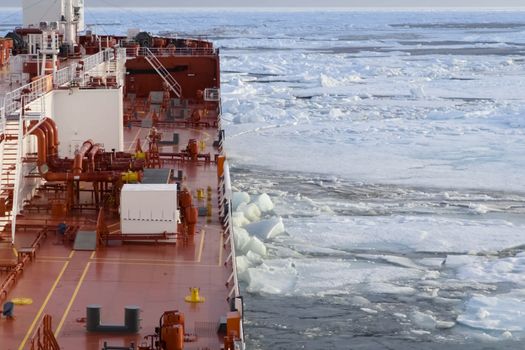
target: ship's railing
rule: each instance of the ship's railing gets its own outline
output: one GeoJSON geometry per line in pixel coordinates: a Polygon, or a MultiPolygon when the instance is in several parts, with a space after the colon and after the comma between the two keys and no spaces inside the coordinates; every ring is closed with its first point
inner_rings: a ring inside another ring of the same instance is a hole
{"type": "Polygon", "coordinates": [[[53,80],[51,75],[47,75],[21,87],[11,91],[6,94],[4,101],[4,116],[8,116],[17,114],[15,112],[21,108],[22,101],[21,97],[23,93],[25,96],[24,102],[28,104],[34,101],[53,89],[53,80]]]}
{"type": "Polygon", "coordinates": [[[194,48],[184,47],[180,48],[174,47],[163,48],[127,47],[127,57],[145,56],[149,55],[148,54],[147,49],[156,56],[159,57],[182,56],[213,56],[218,53],[217,49],[213,48],[204,48],[200,47],[194,48]]]}
{"type": "Polygon", "coordinates": [[[78,64],[73,64],[73,65],[63,68],[57,71],[54,76],[54,84],[57,86],[61,86],[66,84],[72,81],[75,76],[75,72],[77,65],[78,64]]]}
{"type": "Polygon", "coordinates": [[[205,101],[214,102],[219,102],[221,98],[220,91],[220,89],[216,88],[206,88],[204,91],[204,99],[205,101]]]}
{"type": "MultiPolygon", "coordinates": [[[[240,291],[236,263],[236,255],[233,235],[234,235],[232,224],[232,208],[231,204],[232,192],[228,161],[225,161],[223,175],[219,178],[219,195],[220,211],[219,215],[223,222],[224,232],[227,238],[226,244],[230,249],[230,255],[226,258],[225,265],[231,260],[232,271],[226,283],[231,287],[228,294],[228,299],[233,301],[236,309],[240,312],[241,316],[244,314],[243,301],[240,291]]],[[[241,332],[240,336],[242,343],[244,340],[243,324],[241,321],[241,332]]]]}
{"type": "Polygon", "coordinates": [[[118,62],[125,62],[127,57],[127,48],[120,47],[117,51],[117,58],[118,62]]]}
{"type": "Polygon", "coordinates": [[[49,314],[45,314],[39,326],[33,335],[30,341],[30,350],[60,350],[60,347],[54,335],[52,327],[52,318],[49,314]]]}
{"type": "Polygon", "coordinates": [[[84,64],[83,66],[84,72],[87,72],[95,68],[99,65],[107,61],[115,59],[114,58],[114,50],[110,48],[109,48],[83,59],[84,64]]]}
{"type": "MultiPolygon", "coordinates": [[[[21,97],[23,91],[25,95],[25,103],[28,104],[34,101],[53,89],[53,83],[58,86],[60,86],[70,82],[74,79],[77,63],[57,71],[55,75],[47,75],[7,93],[4,99],[4,106],[2,116],[16,115],[15,112],[21,108],[21,97]]],[[[89,56],[83,60],[84,64],[83,69],[85,74],[104,62],[114,59],[113,49],[107,49],[96,54],[89,56]]]]}

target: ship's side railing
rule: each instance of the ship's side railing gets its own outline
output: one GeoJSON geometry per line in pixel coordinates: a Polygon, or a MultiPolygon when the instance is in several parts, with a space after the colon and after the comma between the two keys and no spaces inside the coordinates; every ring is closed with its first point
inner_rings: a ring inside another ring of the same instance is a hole
{"type": "Polygon", "coordinates": [[[52,324],[52,317],[46,313],[41,321],[41,323],[35,332],[30,341],[30,350],[60,350],[60,347],[53,333],[52,324]]]}
{"type": "Polygon", "coordinates": [[[22,101],[21,97],[23,93],[25,96],[25,103],[28,104],[34,101],[43,95],[52,90],[53,86],[53,81],[51,75],[47,75],[32,82],[7,93],[4,100],[4,116],[8,116],[16,114],[17,110],[21,108],[22,101]]]}
{"type": "MultiPolygon", "coordinates": [[[[236,265],[236,255],[233,235],[231,202],[232,194],[231,182],[228,162],[225,160],[223,174],[219,180],[219,205],[220,211],[219,216],[222,218],[224,231],[227,239],[225,244],[230,247],[230,253],[226,259],[225,264],[231,261],[232,271],[226,283],[228,286],[232,286],[228,294],[228,298],[231,302],[232,298],[236,309],[237,309],[243,317],[244,312],[243,298],[242,298],[239,287],[238,275],[236,265]]],[[[243,323],[241,321],[240,329],[241,328],[240,336],[242,344],[244,341],[243,323]]]]}
{"type": "Polygon", "coordinates": [[[192,48],[186,47],[178,48],[174,47],[162,48],[147,48],[143,47],[139,48],[131,47],[127,47],[127,57],[144,56],[148,55],[147,49],[157,57],[182,56],[212,56],[218,53],[217,49],[213,48],[192,48]]]}

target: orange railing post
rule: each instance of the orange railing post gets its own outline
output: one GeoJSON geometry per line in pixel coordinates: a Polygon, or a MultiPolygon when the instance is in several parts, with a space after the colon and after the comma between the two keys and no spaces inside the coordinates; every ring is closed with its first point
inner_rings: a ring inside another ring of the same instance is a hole
{"type": "Polygon", "coordinates": [[[52,327],[52,316],[45,314],[41,322],[30,341],[30,350],[60,350],[60,347],[54,335],[52,327]]]}

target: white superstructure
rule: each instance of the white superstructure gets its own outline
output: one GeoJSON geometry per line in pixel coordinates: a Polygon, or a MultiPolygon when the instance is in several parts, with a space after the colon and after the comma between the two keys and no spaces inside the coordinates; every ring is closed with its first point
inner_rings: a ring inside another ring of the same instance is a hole
{"type": "Polygon", "coordinates": [[[84,0],[22,0],[23,10],[23,26],[26,28],[34,27],[39,29],[43,23],[50,23],[54,26],[55,22],[59,33],[64,35],[64,42],[73,47],[76,43],[77,31],[83,31],[85,27],[84,16],[84,0]]]}

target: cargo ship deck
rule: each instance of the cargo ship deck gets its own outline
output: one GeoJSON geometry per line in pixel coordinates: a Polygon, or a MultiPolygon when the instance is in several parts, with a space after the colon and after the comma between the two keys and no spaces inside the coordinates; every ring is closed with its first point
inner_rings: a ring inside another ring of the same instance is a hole
{"type": "MultiPolygon", "coordinates": [[[[181,186],[193,189],[212,187],[212,217],[200,216],[195,236],[178,237],[167,242],[126,242],[109,240],[109,244],[94,251],[75,250],[67,236],[62,239],[56,232],[57,220],[52,217],[48,203],[55,194],[53,190],[41,190],[31,203],[27,205],[17,222],[17,239],[14,248],[4,242],[0,255],[3,263],[17,260],[17,255],[41,236],[40,245],[10,294],[10,298],[29,298],[33,304],[16,306],[14,320],[1,320],[0,328],[3,350],[27,349],[43,315],[52,315],[57,342],[65,349],[101,349],[105,341],[112,345],[127,346],[132,342],[138,345],[159,326],[159,318],[166,309],[182,311],[186,319],[185,333],[196,335],[195,341],[185,343],[186,349],[218,349],[223,340],[216,334],[219,321],[229,307],[227,299],[231,288],[225,287],[232,270],[225,267],[226,258],[231,254],[230,246],[225,244],[223,229],[218,216],[217,179],[217,165],[213,162],[172,161],[164,160],[163,167],[183,172],[181,186]],[[104,324],[123,324],[125,306],[135,305],[140,307],[141,329],[139,334],[125,335],[86,332],[86,306],[96,303],[102,307],[101,319],[104,324]],[[198,287],[205,301],[201,303],[189,303],[184,300],[192,287],[198,287]]],[[[159,127],[161,133],[177,132],[180,136],[179,144],[185,145],[190,138],[208,139],[218,131],[213,127],[159,127]]],[[[97,213],[85,210],[78,214],[68,215],[64,222],[69,226],[77,226],[79,231],[96,231],[97,213]]],[[[144,140],[150,129],[130,125],[124,129],[126,150],[133,152],[138,140],[144,140]]],[[[120,229],[118,218],[108,215],[106,219],[110,234],[118,234],[120,229]]],[[[161,147],[161,152],[179,152],[179,145],[161,147]]],[[[214,153],[212,142],[207,142],[203,153],[214,153]]],[[[143,119],[148,119],[153,112],[147,111],[143,119]]],[[[204,207],[205,199],[196,203],[204,207]]]]}

